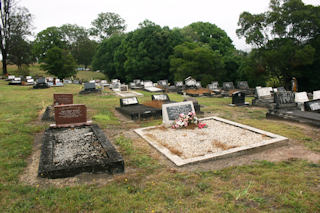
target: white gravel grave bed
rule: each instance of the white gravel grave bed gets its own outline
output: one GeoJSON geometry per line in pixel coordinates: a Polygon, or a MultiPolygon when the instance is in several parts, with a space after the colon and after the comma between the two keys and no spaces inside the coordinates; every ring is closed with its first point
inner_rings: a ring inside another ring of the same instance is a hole
{"type": "Polygon", "coordinates": [[[138,134],[146,140],[159,151],[165,155],[178,166],[214,158],[221,158],[221,156],[228,155],[238,152],[259,147],[264,147],[279,142],[288,140],[287,138],[254,128],[216,117],[211,117],[202,119],[200,121],[207,124],[209,128],[198,129],[200,128],[190,129],[179,129],[165,128],[164,126],[148,127],[135,130],[138,134]]]}

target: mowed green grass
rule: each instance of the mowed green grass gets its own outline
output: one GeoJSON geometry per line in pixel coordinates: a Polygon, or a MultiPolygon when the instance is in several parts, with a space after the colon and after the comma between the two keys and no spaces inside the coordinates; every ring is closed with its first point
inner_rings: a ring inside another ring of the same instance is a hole
{"type": "MultiPolygon", "coordinates": [[[[74,93],[74,103],[85,104],[88,108],[88,117],[105,129],[115,128],[125,128],[124,124],[114,113],[114,107],[119,106],[119,98],[109,93],[103,96],[99,95],[77,95],[82,86],[76,85],[67,85],[61,88],[52,88],[40,90],[34,90],[30,87],[8,86],[7,82],[0,80],[0,212],[150,212],[268,212],[272,211],[287,212],[320,212],[320,162],[312,163],[297,159],[293,159],[276,163],[265,161],[257,161],[252,165],[229,167],[219,170],[209,170],[205,171],[195,170],[181,172],[152,157],[149,146],[142,146],[137,142],[124,135],[116,136],[115,143],[125,160],[126,167],[134,171],[119,176],[105,185],[92,185],[68,186],[59,188],[52,185],[42,186],[29,186],[20,181],[19,177],[27,166],[26,159],[31,155],[35,134],[44,132],[48,125],[38,121],[39,112],[52,103],[52,94],[57,93],[74,93]]],[[[272,121],[265,119],[266,109],[259,108],[233,107],[226,106],[231,102],[230,98],[205,98],[198,98],[200,104],[204,106],[203,110],[225,118],[283,135],[304,145],[308,149],[320,152],[319,136],[310,134],[304,129],[287,123],[272,121]]],[[[161,119],[137,123],[141,127],[161,123],[161,119]]],[[[144,92],[145,97],[139,98],[140,102],[151,100],[150,93],[144,92]]],[[[179,101],[183,99],[179,94],[169,94],[172,100],[179,101]]]]}

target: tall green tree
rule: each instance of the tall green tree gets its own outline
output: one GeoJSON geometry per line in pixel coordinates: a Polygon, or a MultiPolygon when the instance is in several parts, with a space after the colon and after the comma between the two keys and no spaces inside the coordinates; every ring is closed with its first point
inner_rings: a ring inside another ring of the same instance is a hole
{"type": "Polygon", "coordinates": [[[13,45],[11,45],[8,54],[8,60],[12,63],[18,66],[19,70],[20,69],[23,64],[28,65],[34,62],[34,60],[32,52],[32,44],[21,37],[19,36],[14,36],[12,37],[11,38],[11,42],[15,44],[13,45]]]}
{"type": "Polygon", "coordinates": [[[26,8],[22,7],[18,7],[18,6],[15,0],[0,0],[0,20],[1,18],[0,25],[0,48],[2,56],[2,60],[3,74],[7,74],[7,59],[11,44],[13,45],[11,41],[13,36],[18,37],[24,38],[26,36],[31,34],[30,30],[31,26],[32,16],[26,8]]]}
{"type": "MultiPolygon", "coordinates": [[[[251,14],[248,12],[243,12],[240,16],[238,24],[240,27],[236,32],[239,37],[244,37],[247,43],[253,45],[260,52],[259,54],[262,58],[260,66],[263,66],[270,77],[274,77],[281,81],[288,89],[292,76],[300,78],[314,62],[315,58],[316,48],[312,46],[311,41],[320,36],[320,6],[305,5],[301,0],[271,0],[269,10],[263,13],[257,14],[251,14]]],[[[319,68],[317,72],[320,72],[319,68]]]]}
{"type": "Polygon", "coordinates": [[[110,12],[105,12],[107,13],[100,13],[98,14],[98,18],[92,21],[91,35],[93,35],[97,37],[102,41],[103,39],[108,38],[114,34],[117,33],[122,33],[126,29],[125,20],[121,18],[118,14],[110,12]]]}
{"type": "Polygon", "coordinates": [[[62,79],[73,76],[76,74],[76,63],[72,56],[68,51],[61,49],[57,47],[53,47],[47,51],[46,56],[43,60],[43,64],[41,64],[41,68],[46,71],[50,74],[54,75],[60,79],[62,79]]]}

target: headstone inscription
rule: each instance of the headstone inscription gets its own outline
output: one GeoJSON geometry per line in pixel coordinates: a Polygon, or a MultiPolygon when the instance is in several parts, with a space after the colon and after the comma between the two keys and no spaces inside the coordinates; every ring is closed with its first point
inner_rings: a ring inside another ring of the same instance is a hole
{"type": "Polygon", "coordinates": [[[246,81],[241,81],[237,82],[237,87],[242,90],[246,90],[249,89],[248,82],[246,81]]]}
{"type": "Polygon", "coordinates": [[[295,97],[294,93],[290,91],[285,91],[287,92],[279,92],[275,93],[274,98],[276,104],[276,108],[280,109],[281,108],[292,108],[296,107],[295,98],[295,97]]]}
{"type": "Polygon", "coordinates": [[[223,85],[223,90],[233,90],[234,88],[233,82],[224,82],[223,85]]]}
{"type": "Polygon", "coordinates": [[[161,101],[170,101],[170,100],[167,94],[154,94],[156,95],[152,95],[152,100],[161,101]]]}
{"type": "Polygon", "coordinates": [[[313,100],[320,99],[320,90],[316,90],[318,91],[313,91],[313,100]]]}
{"type": "Polygon", "coordinates": [[[129,98],[124,98],[120,99],[120,106],[123,107],[128,106],[135,105],[139,104],[137,97],[127,97],[129,98]]]}
{"type": "Polygon", "coordinates": [[[245,105],[245,93],[243,92],[237,91],[239,92],[234,92],[232,95],[232,104],[236,105],[237,106],[245,105]]]}
{"type": "Polygon", "coordinates": [[[55,94],[53,95],[54,101],[54,105],[64,105],[73,104],[73,94],[55,94]]]}
{"type": "Polygon", "coordinates": [[[163,123],[166,125],[171,125],[172,122],[178,118],[181,113],[188,114],[186,113],[193,112],[193,113],[195,112],[194,107],[192,101],[187,101],[185,102],[173,103],[167,104],[163,104],[162,107],[162,111],[163,123]]]}
{"type": "Polygon", "coordinates": [[[71,104],[69,105],[59,105],[54,107],[55,115],[56,127],[63,126],[72,126],[76,124],[83,124],[87,123],[87,109],[85,105],[75,104],[71,104]]]}
{"type": "Polygon", "coordinates": [[[85,90],[89,90],[96,89],[96,87],[95,83],[90,83],[88,82],[84,84],[84,86],[85,90]]]}
{"type": "Polygon", "coordinates": [[[317,100],[313,100],[305,102],[304,103],[304,107],[305,111],[307,111],[320,112],[320,99],[315,99],[317,100]]]}

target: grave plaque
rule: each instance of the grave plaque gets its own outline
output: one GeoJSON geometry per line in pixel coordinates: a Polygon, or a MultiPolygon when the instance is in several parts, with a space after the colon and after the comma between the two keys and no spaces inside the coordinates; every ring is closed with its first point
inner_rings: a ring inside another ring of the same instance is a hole
{"type": "Polygon", "coordinates": [[[256,93],[258,97],[258,98],[265,97],[269,97],[271,96],[270,89],[269,87],[265,87],[261,88],[256,88],[256,93]]]}
{"type": "Polygon", "coordinates": [[[124,98],[120,99],[120,106],[122,107],[134,105],[139,104],[137,97],[127,97],[129,98],[124,98]]]}
{"type": "Polygon", "coordinates": [[[320,112],[320,99],[317,99],[315,100],[304,102],[304,107],[305,111],[307,111],[320,112]]]}
{"type": "Polygon", "coordinates": [[[316,90],[318,91],[313,91],[313,100],[320,99],[320,90],[316,90]]]}
{"type": "Polygon", "coordinates": [[[234,88],[233,82],[224,82],[223,85],[223,90],[233,90],[234,88]]]}
{"type": "Polygon", "coordinates": [[[54,107],[55,115],[56,126],[63,125],[67,125],[86,123],[87,121],[87,110],[85,105],[81,105],[72,104],[68,105],[59,105],[54,107]]]}
{"type": "Polygon", "coordinates": [[[232,95],[232,104],[239,106],[244,105],[245,105],[245,94],[246,93],[242,92],[238,91],[240,92],[234,92],[232,95]]]}
{"type": "Polygon", "coordinates": [[[249,87],[247,81],[240,81],[237,83],[237,87],[240,89],[245,90],[249,89],[249,87]]]}
{"type": "Polygon", "coordinates": [[[167,94],[154,94],[156,95],[152,95],[152,100],[161,101],[170,101],[170,100],[167,94]]]}
{"type": "Polygon", "coordinates": [[[85,83],[84,86],[85,90],[87,90],[90,89],[88,90],[92,89],[96,89],[96,87],[95,83],[85,83]]]}
{"type": "Polygon", "coordinates": [[[279,92],[275,93],[274,98],[275,103],[277,108],[285,108],[296,107],[295,98],[295,97],[294,93],[290,91],[285,91],[287,92],[279,92]]]}
{"type": "Polygon", "coordinates": [[[73,104],[73,94],[56,94],[52,95],[54,96],[54,105],[64,105],[73,104]]]}
{"type": "Polygon", "coordinates": [[[298,92],[300,93],[295,93],[295,102],[298,103],[303,103],[307,101],[309,101],[308,97],[306,92],[298,92]]]}
{"type": "Polygon", "coordinates": [[[177,81],[175,84],[176,87],[183,87],[183,82],[181,81],[177,81]]]}
{"type": "Polygon", "coordinates": [[[185,102],[174,103],[168,104],[163,104],[162,107],[162,112],[163,122],[165,125],[169,125],[180,116],[178,115],[182,113],[186,114],[190,112],[195,112],[194,107],[192,101],[187,101],[185,102]]]}

